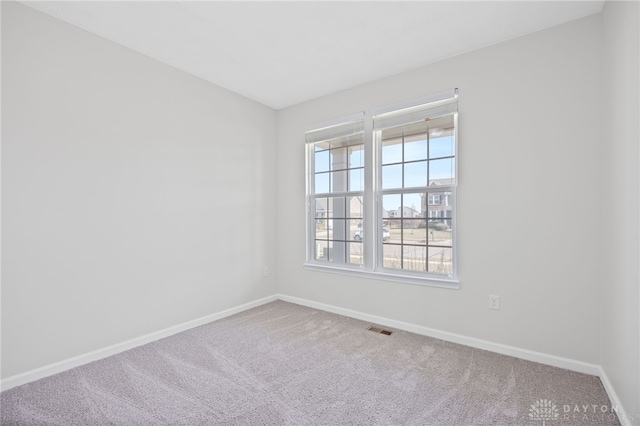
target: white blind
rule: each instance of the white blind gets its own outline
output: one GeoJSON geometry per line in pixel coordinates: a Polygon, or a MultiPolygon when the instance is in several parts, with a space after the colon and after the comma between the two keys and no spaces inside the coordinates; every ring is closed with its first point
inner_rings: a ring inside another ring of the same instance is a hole
{"type": "Polygon", "coordinates": [[[457,90],[451,92],[449,97],[429,102],[406,107],[399,109],[374,115],[373,120],[373,130],[381,130],[402,125],[433,119],[456,113],[458,110],[458,105],[457,90]]]}
{"type": "Polygon", "coordinates": [[[306,131],[305,136],[306,143],[314,143],[353,135],[364,132],[364,113],[361,113],[330,122],[318,124],[306,131]]]}

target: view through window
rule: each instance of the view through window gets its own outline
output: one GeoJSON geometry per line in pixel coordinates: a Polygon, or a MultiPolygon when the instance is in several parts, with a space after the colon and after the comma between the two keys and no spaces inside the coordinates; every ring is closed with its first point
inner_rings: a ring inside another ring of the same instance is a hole
{"type": "Polygon", "coordinates": [[[377,137],[381,152],[380,170],[382,203],[378,226],[389,232],[389,238],[382,240],[383,246],[381,263],[384,268],[431,272],[444,275],[452,275],[453,184],[455,180],[455,130],[453,114],[431,120],[388,128],[378,132],[377,137]]]}
{"type": "Polygon", "coordinates": [[[457,170],[457,90],[422,100],[410,101],[407,106],[385,108],[372,113],[362,113],[324,125],[319,125],[306,132],[307,152],[308,251],[307,264],[311,265],[421,280],[456,280],[456,254],[455,237],[457,170]],[[370,120],[372,131],[365,134],[365,120],[370,120]]]}

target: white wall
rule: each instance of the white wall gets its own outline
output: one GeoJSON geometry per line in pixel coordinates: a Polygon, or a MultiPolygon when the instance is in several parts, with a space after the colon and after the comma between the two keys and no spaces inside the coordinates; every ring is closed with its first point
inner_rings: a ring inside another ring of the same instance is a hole
{"type": "Polygon", "coordinates": [[[275,111],[14,2],[2,2],[2,262],[2,374],[4,378],[277,293],[275,273],[262,278],[264,264],[275,270],[275,111]]]}
{"type": "Polygon", "coordinates": [[[279,291],[283,294],[472,337],[595,364],[599,361],[598,344],[599,226],[600,154],[601,86],[600,15],[596,15],[456,57],[279,111],[278,116],[278,218],[279,240],[278,263],[279,291]],[[459,260],[460,291],[316,272],[303,269],[305,255],[304,127],[313,123],[453,88],[459,88],[459,260]],[[501,295],[501,311],[488,310],[488,294],[501,295]]]}
{"type": "Polygon", "coordinates": [[[602,154],[603,160],[603,215],[602,219],[603,251],[601,293],[602,307],[601,342],[601,365],[612,383],[628,415],[633,418],[633,424],[640,424],[640,356],[639,261],[640,179],[639,168],[640,66],[639,23],[640,8],[637,2],[607,1],[602,14],[603,30],[604,112],[602,154]]]}

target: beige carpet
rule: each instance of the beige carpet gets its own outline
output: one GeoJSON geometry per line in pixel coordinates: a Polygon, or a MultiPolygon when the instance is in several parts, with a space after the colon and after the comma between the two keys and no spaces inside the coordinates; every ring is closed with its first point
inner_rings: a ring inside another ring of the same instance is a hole
{"type": "Polygon", "coordinates": [[[276,301],[225,319],[53,376],[3,392],[0,401],[2,425],[365,425],[547,425],[619,425],[617,418],[609,412],[611,404],[598,378],[400,331],[389,336],[368,331],[368,323],[280,301],[276,301]]]}

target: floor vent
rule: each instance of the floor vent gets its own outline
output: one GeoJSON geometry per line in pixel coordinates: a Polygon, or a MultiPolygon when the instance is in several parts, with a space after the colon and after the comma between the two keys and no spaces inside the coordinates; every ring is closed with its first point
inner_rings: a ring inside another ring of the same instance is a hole
{"type": "Polygon", "coordinates": [[[367,329],[370,331],[381,334],[387,335],[391,335],[393,332],[389,330],[388,330],[373,326],[371,326],[367,329]]]}

